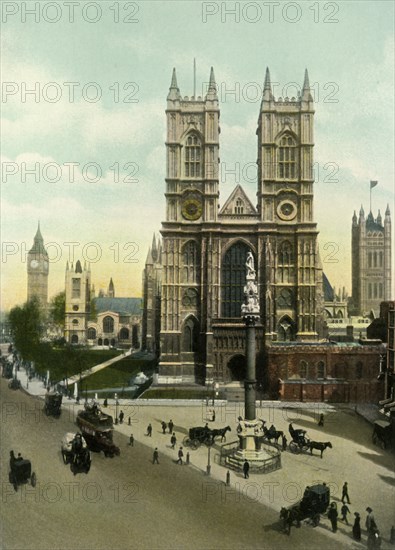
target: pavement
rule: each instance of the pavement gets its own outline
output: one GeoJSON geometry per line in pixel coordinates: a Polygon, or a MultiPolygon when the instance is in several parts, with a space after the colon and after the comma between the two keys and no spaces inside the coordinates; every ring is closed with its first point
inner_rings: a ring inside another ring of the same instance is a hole
{"type": "MultiPolygon", "coordinates": [[[[364,528],[367,506],[372,507],[382,538],[382,550],[393,548],[389,543],[390,529],[394,524],[395,496],[394,455],[375,447],[371,441],[371,423],[374,416],[374,408],[351,405],[334,405],[323,403],[289,403],[265,401],[257,404],[257,417],[266,420],[268,426],[273,424],[288,436],[288,424],[292,421],[295,427],[306,429],[310,438],[315,441],[331,441],[334,448],[325,450],[322,460],[319,455],[282,453],[282,468],[269,474],[251,474],[249,479],[244,479],[242,473],[230,471],[230,487],[238,493],[240,499],[253,503],[259,502],[277,511],[300,500],[307,485],[325,481],[331,490],[331,500],[341,505],[341,488],[344,481],[348,482],[351,501],[350,507],[349,526],[339,520],[337,533],[331,532],[329,519],[322,517],[319,529],[327,536],[331,546],[335,543],[341,548],[366,548],[366,532],[364,528]],[[351,528],[356,510],[361,514],[362,543],[352,540],[351,528]],[[322,412],[325,418],[324,428],[318,427],[318,418],[322,412]],[[361,421],[361,415],[369,422],[361,421]]],[[[189,468],[199,472],[203,477],[202,491],[207,498],[218,497],[218,491],[225,500],[227,493],[226,479],[227,469],[219,464],[220,440],[210,450],[204,445],[194,451],[182,445],[190,427],[203,425],[208,421],[210,428],[231,427],[226,443],[237,440],[235,430],[238,416],[244,416],[244,404],[216,400],[214,405],[201,400],[189,401],[172,400],[120,399],[117,404],[109,399],[106,412],[116,418],[122,409],[125,422],[114,426],[115,431],[129,437],[132,432],[136,445],[144,445],[153,448],[158,447],[159,453],[175,460],[180,444],[184,447],[184,459],[189,452],[189,468]],[[169,433],[162,435],[161,420],[168,422],[173,419],[177,440],[176,449],[171,448],[169,433]],[[153,427],[152,438],[145,435],[149,422],[153,427]],[[212,408],[216,411],[216,422],[210,422],[212,408]],[[210,475],[206,475],[208,462],[210,461],[210,475]]],[[[24,368],[16,373],[24,391],[43,400],[46,392],[45,383],[35,379],[28,381],[24,368]]],[[[65,398],[63,402],[63,411],[73,419],[83,404],[76,404],[74,400],[65,398]]]]}

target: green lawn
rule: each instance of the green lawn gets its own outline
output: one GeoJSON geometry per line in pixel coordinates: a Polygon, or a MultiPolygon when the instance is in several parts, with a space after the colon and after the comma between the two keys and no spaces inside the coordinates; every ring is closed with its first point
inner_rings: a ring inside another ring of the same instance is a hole
{"type": "Polygon", "coordinates": [[[134,377],[138,372],[142,371],[146,373],[147,375],[152,374],[155,366],[155,361],[142,360],[142,359],[130,357],[126,357],[120,361],[93,374],[82,380],[82,385],[83,391],[87,385],[88,386],[88,390],[128,386],[130,379],[134,377]]]}

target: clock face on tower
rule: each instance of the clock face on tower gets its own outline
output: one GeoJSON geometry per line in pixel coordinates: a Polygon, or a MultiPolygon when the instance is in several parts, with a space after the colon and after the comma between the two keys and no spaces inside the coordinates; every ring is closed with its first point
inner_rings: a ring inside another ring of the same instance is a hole
{"type": "Polygon", "coordinates": [[[32,260],[30,263],[31,268],[35,269],[36,268],[39,266],[39,262],[36,260],[32,260]]]}
{"type": "Polygon", "coordinates": [[[297,208],[295,204],[295,203],[290,200],[287,199],[279,203],[277,207],[277,213],[280,219],[287,221],[293,220],[296,216],[297,212],[297,208]]]}
{"type": "Polygon", "coordinates": [[[201,200],[195,197],[191,198],[192,197],[188,197],[183,200],[182,205],[182,214],[185,219],[189,220],[194,221],[200,218],[202,214],[202,204],[201,200]]]}

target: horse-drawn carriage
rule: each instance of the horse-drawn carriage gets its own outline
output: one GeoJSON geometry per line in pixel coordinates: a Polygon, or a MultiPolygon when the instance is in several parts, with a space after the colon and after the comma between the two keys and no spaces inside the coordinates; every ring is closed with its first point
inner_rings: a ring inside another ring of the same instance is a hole
{"type": "Polygon", "coordinates": [[[392,427],[391,423],[385,420],[378,420],[374,422],[374,427],[372,435],[372,440],[375,445],[379,445],[383,449],[390,448],[392,445],[392,427]]]}
{"type": "Polygon", "coordinates": [[[306,435],[306,430],[300,429],[294,429],[291,422],[289,425],[289,432],[292,440],[289,444],[289,448],[291,452],[295,453],[299,453],[303,451],[306,451],[310,449],[310,439],[306,435]]]}
{"type": "Polygon", "coordinates": [[[313,526],[317,526],[320,520],[320,516],[325,513],[328,508],[330,501],[330,489],[324,484],[318,484],[310,487],[306,487],[302,500],[292,506],[287,508],[283,507],[280,512],[280,517],[284,523],[284,530],[289,534],[292,525],[294,524],[299,528],[302,520],[310,520],[313,526]]]}
{"type": "Polygon", "coordinates": [[[77,472],[82,470],[88,473],[91,465],[91,456],[86,442],[81,434],[66,433],[61,442],[61,451],[64,464],[70,464],[70,468],[75,475],[77,472]]]}
{"type": "Polygon", "coordinates": [[[44,412],[48,416],[60,417],[61,412],[62,396],[59,392],[53,393],[48,392],[45,396],[44,412]]]}
{"type": "Polygon", "coordinates": [[[77,417],[76,422],[84,437],[90,450],[97,452],[103,451],[105,455],[112,458],[116,455],[120,455],[120,448],[113,443],[113,417],[102,412],[97,403],[93,402],[89,404],[85,404],[84,410],[79,411],[77,417]]]}
{"type": "Polygon", "coordinates": [[[19,453],[17,458],[16,456],[15,458],[14,451],[10,451],[10,468],[9,479],[13,486],[15,491],[17,491],[19,485],[27,483],[29,481],[34,488],[36,484],[36,474],[32,472],[32,468],[30,460],[23,459],[19,453]]]}
{"type": "Polygon", "coordinates": [[[2,358],[2,377],[8,379],[13,378],[14,364],[9,362],[6,358],[2,358]]]}
{"type": "Polygon", "coordinates": [[[189,429],[189,434],[184,438],[183,442],[184,446],[189,446],[192,450],[196,450],[202,444],[209,446],[213,445],[214,441],[212,434],[212,430],[206,426],[204,427],[196,427],[189,429]]]}

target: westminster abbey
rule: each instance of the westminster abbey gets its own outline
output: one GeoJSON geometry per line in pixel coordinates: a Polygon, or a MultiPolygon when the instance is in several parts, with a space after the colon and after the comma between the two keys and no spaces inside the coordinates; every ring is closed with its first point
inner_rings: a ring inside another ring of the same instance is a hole
{"type": "Polygon", "coordinates": [[[210,383],[214,380],[224,382],[243,379],[245,366],[245,328],[241,320],[246,255],[250,250],[254,257],[258,280],[262,321],[257,328],[257,354],[263,354],[266,346],[273,342],[313,342],[319,340],[322,329],[322,272],[317,243],[317,227],[313,217],[313,189],[314,105],[306,69],[302,92],[296,97],[274,99],[269,72],[267,68],[257,125],[258,149],[257,206],[253,204],[241,186],[237,186],[220,209],[219,203],[219,152],[220,118],[219,103],[213,68],[205,97],[181,97],[174,68],[167,100],[167,120],[166,219],[162,224],[162,241],[155,244],[154,256],[150,250],[143,277],[145,288],[156,289],[144,296],[146,318],[151,321],[145,332],[145,342],[159,354],[159,383],[210,383]],[[157,318],[160,312],[160,340],[157,318]]]}

